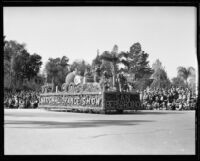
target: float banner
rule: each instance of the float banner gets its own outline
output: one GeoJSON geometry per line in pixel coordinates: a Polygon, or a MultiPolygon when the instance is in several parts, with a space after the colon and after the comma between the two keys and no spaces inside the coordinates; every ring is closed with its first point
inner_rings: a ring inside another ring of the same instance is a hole
{"type": "Polygon", "coordinates": [[[104,95],[104,108],[107,110],[113,110],[117,109],[128,110],[136,110],[140,108],[140,103],[139,94],[135,93],[129,93],[131,92],[127,93],[113,92],[105,92],[104,95]]]}
{"type": "Polygon", "coordinates": [[[73,95],[67,94],[42,94],[40,97],[40,105],[45,105],[60,106],[87,106],[98,107],[102,107],[102,94],[71,94],[73,95]]]}

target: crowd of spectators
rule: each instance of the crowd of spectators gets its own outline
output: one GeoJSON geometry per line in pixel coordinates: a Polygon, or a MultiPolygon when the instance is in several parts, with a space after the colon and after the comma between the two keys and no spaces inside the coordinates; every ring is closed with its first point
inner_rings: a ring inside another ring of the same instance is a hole
{"type": "Polygon", "coordinates": [[[24,90],[18,91],[9,91],[5,90],[4,93],[4,107],[7,108],[36,108],[38,107],[39,99],[39,92],[29,90],[25,91],[24,90]]]}
{"type": "Polygon", "coordinates": [[[196,106],[197,98],[196,94],[191,91],[187,88],[186,89],[180,88],[175,88],[173,87],[169,89],[153,89],[155,90],[147,89],[142,91],[138,91],[140,95],[140,99],[142,104],[142,108],[145,109],[149,110],[153,109],[160,110],[158,109],[173,110],[195,110],[197,105],[196,106]]]}
{"type": "MultiPolygon", "coordinates": [[[[141,108],[145,110],[154,110],[152,109],[159,110],[195,110],[196,108],[197,98],[196,94],[187,88],[186,89],[180,88],[175,88],[173,87],[169,89],[149,89],[137,91],[139,93],[140,97],[141,104],[141,108]]],[[[28,91],[21,90],[23,91],[4,91],[4,107],[7,108],[37,108],[39,103],[40,92],[38,91],[34,91],[26,90],[28,91]]]]}

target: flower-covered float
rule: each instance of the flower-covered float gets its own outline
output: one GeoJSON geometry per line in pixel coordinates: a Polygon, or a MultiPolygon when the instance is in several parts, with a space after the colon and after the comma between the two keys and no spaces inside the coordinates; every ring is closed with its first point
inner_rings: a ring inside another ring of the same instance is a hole
{"type": "Polygon", "coordinates": [[[84,78],[77,74],[77,70],[75,70],[66,76],[65,82],[62,86],[62,91],[58,92],[53,92],[46,90],[43,86],[43,92],[40,96],[40,101],[39,106],[40,108],[61,110],[82,112],[101,113],[109,113],[113,111],[118,111],[116,112],[121,113],[125,110],[136,110],[140,108],[139,94],[130,90],[128,87],[127,82],[123,74],[118,74],[113,80],[113,77],[108,75],[106,71],[103,72],[102,77],[99,73],[99,69],[97,67],[93,78],[89,71],[85,71],[84,78]],[[115,86],[109,86],[115,80],[115,86]]]}

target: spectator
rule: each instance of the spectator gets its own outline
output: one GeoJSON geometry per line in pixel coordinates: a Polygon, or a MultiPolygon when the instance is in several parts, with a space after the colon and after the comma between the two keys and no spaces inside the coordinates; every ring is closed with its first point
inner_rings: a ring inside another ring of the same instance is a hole
{"type": "Polygon", "coordinates": [[[36,108],[38,107],[39,99],[39,93],[38,93],[34,91],[27,91],[21,90],[23,91],[4,91],[4,106],[7,108],[36,108]]]}
{"type": "Polygon", "coordinates": [[[145,109],[158,109],[177,110],[191,110],[196,108],[196,96],[192,96],[191,92],[188,88],[184,89],[181,89],[172,87],[173,88],[167,89],[153,89],[149,90],[139,91],[140,97],[140,99],[142,103],[142,108],[145,109]]]}

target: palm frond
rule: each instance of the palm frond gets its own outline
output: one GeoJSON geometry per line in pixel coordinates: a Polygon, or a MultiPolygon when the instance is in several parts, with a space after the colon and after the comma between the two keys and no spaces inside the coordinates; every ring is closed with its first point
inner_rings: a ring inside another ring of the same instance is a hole
{"type": "Polygon", "coordinates": [[[189,74],[188,75],[188,70],[184,67],[181,66],[177,68],[178,72],[178,76],[184,78],[182,79],[187,79],[189,74]]]}
{"type": "Polygon", "coordinates": [[[195,68],[191,67],[187,67],[189,68],[187,69],[190,76],[194,76],[195,74],[195,68]]]}

